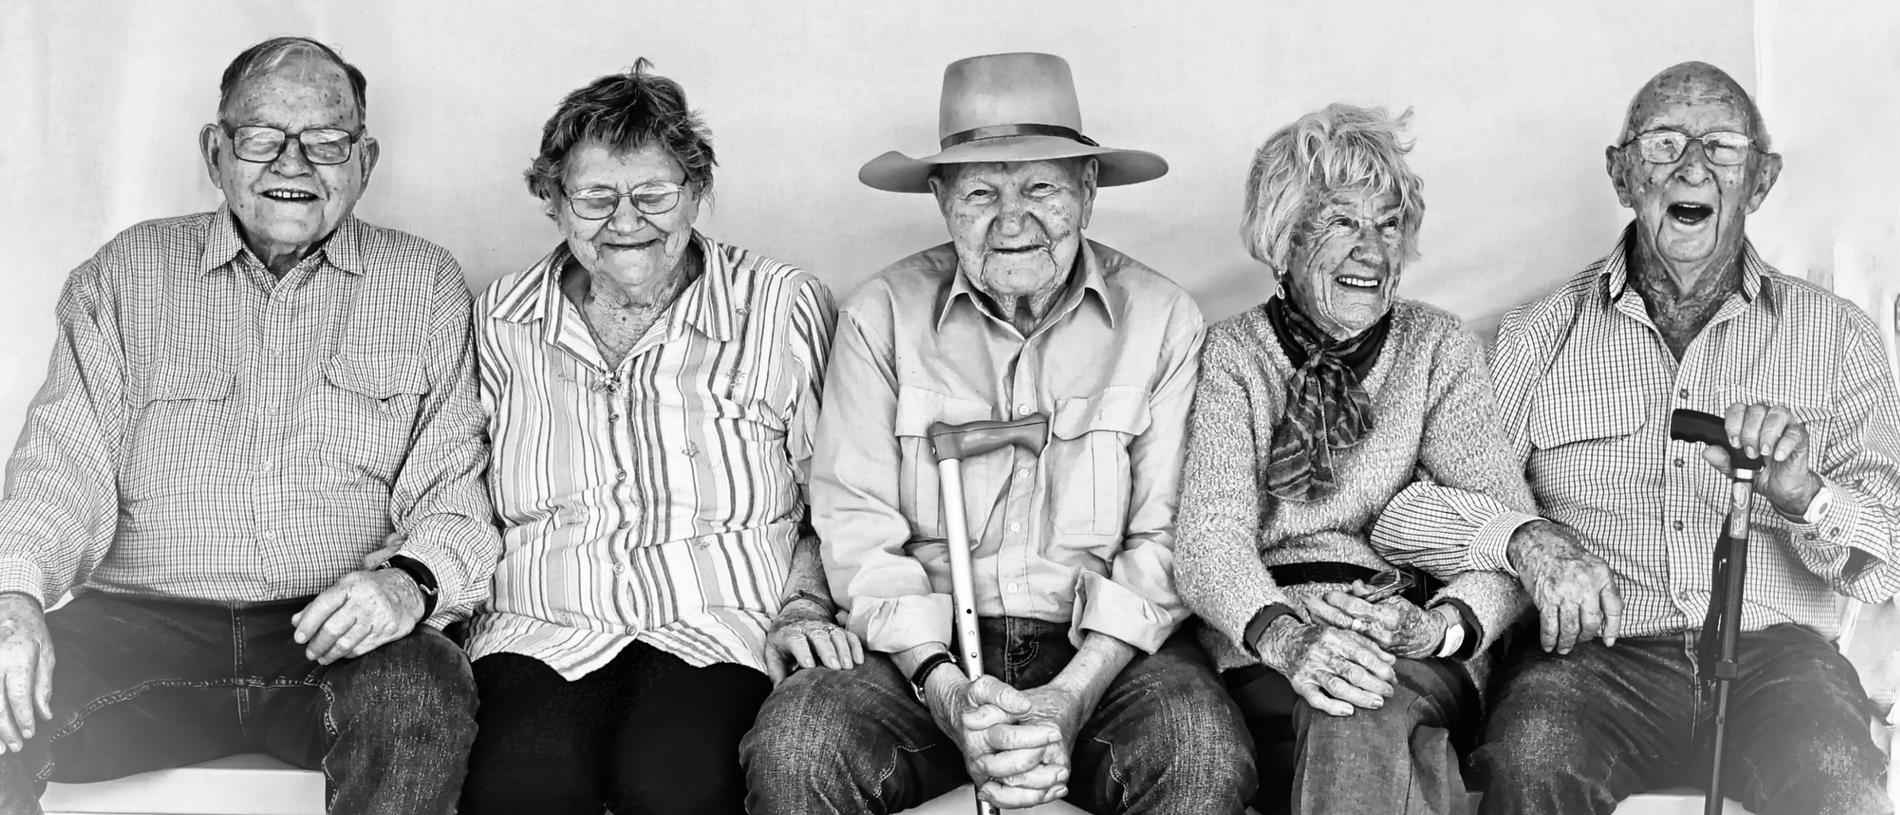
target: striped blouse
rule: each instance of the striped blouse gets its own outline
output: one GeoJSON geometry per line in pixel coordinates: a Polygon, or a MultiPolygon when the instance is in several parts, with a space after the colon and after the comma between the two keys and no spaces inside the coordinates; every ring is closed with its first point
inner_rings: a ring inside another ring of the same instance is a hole
{"type": "Polygon", "coordinates": [[[835,311],[829,289],[806,271],[695,234],[706,267],[615,369],[607,366],[586,323],[560,290],[560,272],[572,258],[564,244],[530,268],[492,283],[476,305],[481,391],[493,444],[490,486],[505,542],[492,597],[470,624],[469,657],[508,651],[540,660],[571,681],[601,667],[638,639],[698,666],[731,662],[763,671],[762,646],[806,512],[804,488],[835,311]]]}

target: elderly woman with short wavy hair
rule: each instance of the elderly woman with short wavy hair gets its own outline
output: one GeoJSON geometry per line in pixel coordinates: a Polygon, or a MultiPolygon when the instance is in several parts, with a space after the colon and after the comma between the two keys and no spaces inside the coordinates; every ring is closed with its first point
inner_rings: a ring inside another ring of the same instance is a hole
{"type": "Polygon", "coordinates": [[[1379,813],[1463,811],[1465,794],[1457,753],[1476,733],[1485,651],[1522,610],[1523,599],[1511,575],[1471,568],[1468,540],[1417,546],[1432,530],[1373,528],[1388,500],[1419,477],[1528,510],[1531,498],[1503,450],[1485,357],[1478,342],[1449,313],[1395,296],[1403,268],[1414,256],[1424,208],[1421,182],[1405,163],[1404,120],[1380,111],[1333,104],[1274,133],[1257,152],[1248,180],[1242,236],[1253,256],[1275,274],[1279,292],[1265,303],[1210,328],[1204,349],[1181,497],[1176,572],[1183,598],[1209,625],[1202,633],[1260,748],[1261,811],[1379,813]]]}
{"type": "Polygon", "coordinates": [[[649,73],[643,60],[631,72],[606,76],[567,96],[546,126],[526,180],[563,239],[534,266],[491,284],[476,306],[480,379],[494,450],[489,482],[504,536],[492,599],[471,622],[468,648],[480,697],[477,738],[461,806],[462,813],[735,813],[743,810],[744,783],[736,750],[773,681],[800,667],[850,668],[862,659],[861,643],[835,623],[806,510],[805,482],[835,311],[827,288],[807,272],[704,236],[693,228],[713,181],[710,136],[677,82],[649,73]]]}

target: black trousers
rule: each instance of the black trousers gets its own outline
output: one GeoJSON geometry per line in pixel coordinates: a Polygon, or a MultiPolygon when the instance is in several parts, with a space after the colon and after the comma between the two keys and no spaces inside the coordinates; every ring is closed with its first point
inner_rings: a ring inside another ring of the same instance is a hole
{"type": "Polygon", "coordinates": [[[538,660],[514,654],[487,655],[473,664],[479,694],[478,731],[460,807],[462,815],[517,813],[600,815],[604,805],[617,815],[742,814],[746,787],[738,758],[738,745],[772,686],[767,677],[751,669],[727,663],[698,668],[645,643],[634,643],[604,667],[571,682],[538,660]]]}

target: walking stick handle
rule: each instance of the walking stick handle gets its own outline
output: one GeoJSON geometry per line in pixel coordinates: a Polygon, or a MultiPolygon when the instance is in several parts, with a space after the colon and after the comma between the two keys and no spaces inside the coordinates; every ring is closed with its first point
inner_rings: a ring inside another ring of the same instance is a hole
{"type": "Polygon", "coordinates": [[[1032,453],[1039,453],[1047,442],[1047,417],[1039,413],[1012,420],[978,421],[954,425],[943,422],[935,422],[926,430],[938,461],[959,460],[980,455],[1008,446],[1018,446],[1032,453]]]}
{"type": "Polygon", "coordinates": [[[1671,438],[1676,440],[1701,443],[1721,447],[1728,453],[1732,467],[1739,471],[1758,472],[1765,466],[1764,458],[1760,456],[1749,456],[1729,444],[1723,418],[1705,412],[1686,409],[1677,409],[1672,412],[1670,432],[1671,438]]]}

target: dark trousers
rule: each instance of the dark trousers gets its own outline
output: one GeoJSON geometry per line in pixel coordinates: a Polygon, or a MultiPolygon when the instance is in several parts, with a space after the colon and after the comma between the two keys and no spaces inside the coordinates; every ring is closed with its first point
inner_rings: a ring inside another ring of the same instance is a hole
{"type": "Polygon", "coordinates": [[[1259,755],[1260,790],[1252,805],[1264,815],[1280,813],[1401,813],[1442,815],[1466,812],[1468,795],[1461,771],[1460,747],[1468,747],[1476,734],[1480,713],[1477,692],[1463,666],[1453,661],[1399,659],[1395,664],[1395,694],[1376,710],[1355,709],[1351,716],[1337,717],[1317,711],[1299,697],[1283,674],[1261,665],[1225,671],[1224,679],[1252,733],[1259,755]]]}
{"type": "Polygon", "coordinates": [[[663,813],[737,815],[743,812],[744,782],[738,759],[738,745],[771,687],[766,675],[731,663],[697,668],[644,642],[634,643],[601,668],[571,682],[538,660],[508,652],[486,656],[474,662],[474,672],[480,695],[479,731],[461,804],[462,815],[515,813],[599,815],[604,805],[617,815],[659,815],[663,813]]]}
{"type": "MultiPolygon", "coordinates": [[[[969,782],[960,750],[939,728],[887,654],[871,653],[866,663],[852,670],[811,669],[794,674],[773,693],[741,748],[750,788],[749,811],[758,815],[804,815],[900,812],[969,782]]],[[[1252,746],[1232,704],[1190,634],[1177,634],[1152,655],[1137,655],[1114,680],[1077,736],[1071,760],[1068,802],[1094,813],[1240,814],[1254,786],[1252,746]]],[[[1022,690],[1047,684],[1077,653],[1068,640],[1068,626],[1031,619],[997,618],[980,621],[985,671],[1022,690]]]]}
{"type": "Polygon", "coordinates": [[[474,731],[474,696],[469,667],[460,649],[435,629],[425,628],[363,656],[323,666],[306,659],[289,618],[311,598],[251,605],[126,597],[94,593],[82,596],[45,615],[56,657],[51,721],[40,724],[22,754],[0,757],[0,814],[29,813],[45,781],[92,782],[255,750],[326,775],[326,805],[331,813],[407,815],[451,812],[474,731]]]}
{"type": "MultiPolygon", "coordinates": [[[[1713,698],[1694,677],[1694,634],[1620,639],[1613,648],[1593,640],[1562,656],[1543,652],[1532,637],[1522,638],[1500,675],[1501,683],[1476,763],[1485,791],[1481,807],[1483,813],[1611,813],[1619,800],[1638,792],[1672,786],[1705,787],[1713,698]]],[[[1738,650],[1739,676],[1731,683],[1724,793],[1760,815],[1838,815],[1892,812],[1879,779],[1886,765],[1868,730],[1870,709],[1853,666],[1819,634],[1792,624],[1742,635],[1738,650]]]]}

